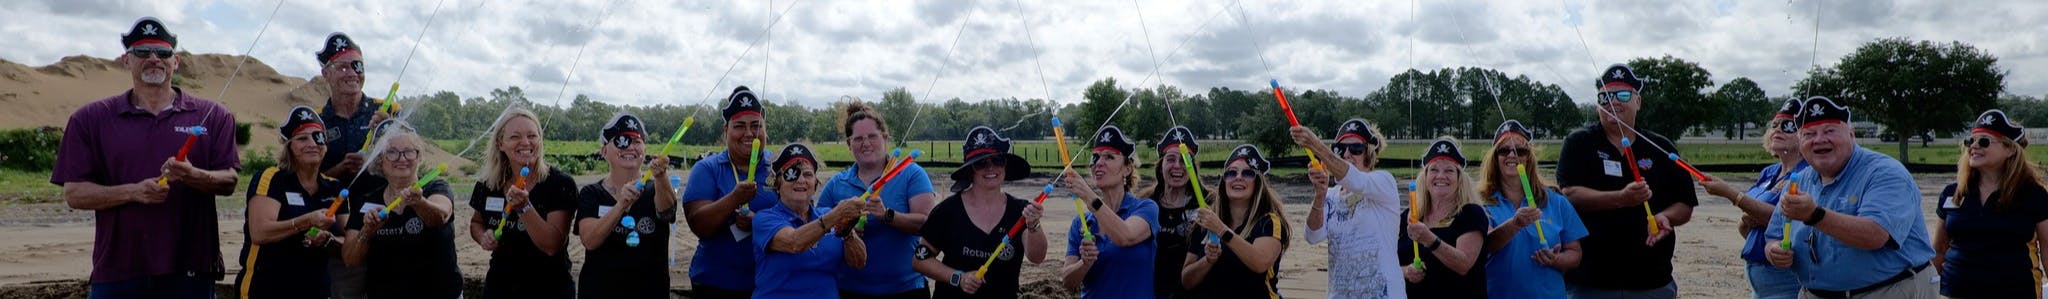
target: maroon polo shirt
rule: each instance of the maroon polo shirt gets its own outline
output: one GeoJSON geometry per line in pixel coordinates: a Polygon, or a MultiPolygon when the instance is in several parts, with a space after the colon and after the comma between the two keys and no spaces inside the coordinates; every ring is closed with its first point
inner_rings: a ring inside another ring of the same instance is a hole
{"type": "MultiPolygon", "coordinates": [[[[171,108],[161,113],[151,113],[129,101],[133,90],[81,106],[71,115],[66,126],[50,182],[59,185],[72,182],[86,182],[109,186],[129,184],[160,175],[164,161],[174,156],[188,135],[184,132],[204,118],[207,134],[199,137],[186,158],[197,168],[208,170],[239,169],[238,147],[234,139],[235,119],[230,111],[214,102],[196,97],[179,90],[171,108]]],[[[172,182],[166,201],[158,204],[128,204],[96,211],[92,283],[114,282],[157,275],[176,274],[218,275],[224,271],[220,254],[215,195],[172,182]]]]}

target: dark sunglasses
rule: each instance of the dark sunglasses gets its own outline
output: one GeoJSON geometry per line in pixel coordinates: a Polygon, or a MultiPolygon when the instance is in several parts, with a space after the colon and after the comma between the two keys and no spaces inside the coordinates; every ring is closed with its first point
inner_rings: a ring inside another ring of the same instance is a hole
{"type": "Polygon", "coordinates": [[[1527,157],[1532,154],[1532,150],[1527,147],[1504,147],[1500,148],[1496,148],[1494,153],[1498,156],[1510,156],[1508,155],[1527,157]]]}
{"type": "Polygon", "coordinates": [[[1611,102],[1626,103],[1631,102],[1633,93],[1632,91],[1620,90],[1621,91],[1607,92],[1600,93],[1596,101],[1600,105],[1606,105],[1611,102]]]}
{"type": "Polygon", "coordinates": [[[1349,154],[1361,155],[1365,154],[1368,148],[1367,144],[1357,143],[1339,143],[1331,145],[1332,150],[1340,155],[1349,154]]]}
{"type": "Polygon", "coordinates": [[[1962,146],[1970,148],[1988,148],[1993,142],[1992,137],[1970,137],[1962,140],[1962,146]]]}
{"type": "Polygon", "coordinates": [[[364,74],[364,63],[359,60],[355,61],[352,61],[346,64],[328,64],[329,67],[336,70],[347,70],[359,75],[364,74]]]}
{"type": "Polygon", "coordinates": [[[171,48],[151,47],[130,48],[127,53],[133,57],[146,59],[153,55],[154,56],[159,59],[168,59],[174,56],[174,52],[171,48]]]}
{"type": "Polygon", "coordinates": [[[974,165],[972,165],[976,168],[991,167],[1002,167],[1006,166],[1008,162],[1007,159],[1001,156],[997,156],[995,157],[991,157],[978,162],[974,165]]]}
{"type": "Polygon", "coordinates": [[[1230,169],[1224,171],[1222,175],[1225,180],[1241,177],[1248,178],[1254,178],[1257,173],[1255,170],[1249,169],[1230,169]]]}

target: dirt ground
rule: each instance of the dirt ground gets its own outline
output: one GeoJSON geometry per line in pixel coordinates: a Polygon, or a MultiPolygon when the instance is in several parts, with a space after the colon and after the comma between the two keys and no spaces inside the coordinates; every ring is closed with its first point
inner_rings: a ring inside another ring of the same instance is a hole
{"type": "MultiPolygon", "coordinates": [[[[85,298],[85,278],[89,275],[93,225],[91,212],[71,210],[57,203],[0,207],[0,298],[85,298]]],[[[1742,243],[1734,228],[1740,214],[1726,200],[1701,194],[1702,202],[1690,224],[1680,227],[1678,251],[1674,260],[1681,296],[1691,298],[1747,298],[1748,286],[1738,254],[1742,243]]],[[[1281,264],[1280,284],[1284,297],[1321,298],[1328,284],[1327,245],[1310,245],[1294,240],[1281,264]]],[[[1027,298],[1073,298],[1075,293],[1059,287],[1056,272],[1061,265],[1068,221],[1045,221],[1044,225],[1051,235],[1052,256],[1046,263],[1025,266],[1024,290],[1027,298]]],[[[471,293],[479,288],[490,255],[472,241],[465,239],[456,240],[459,263],[471,293]]],[[[671,242],[675,258],[670,268],[672,288],[680,299],[688,294],[687,268],[696,238],[688,233],[678,233],[671,242]]],[[[221,210],[220,226],[223,256],[232,258],[242,245],[242,212],[238,210],[221,210]]],[[[1278,189],[1287,192],[1289,219],[1305,219],[1308,189],[1297,178],[1276,180],[1278,189]]],[[[1934,220],[1932,199],[1942,186],[1954,180],[1952,175],[1919,175],[1917,182],[1923,194],[1923,207],[1929,221],[1934,220]]],[[[1021,180],[1005,186],[1006,191],[1024,197],[1035,194],[1048,178],[1021,180]]],[[[1047,204],[1047,219],[1070,219],[1076,212],[1070,204],[1047,204]]],[[[576,264],[571,270],[580,269],[583,252],[576,238],[570,238],[568,254],[576,264]]],[[[459,203],[457,219],[467,219],[472,211],[459,203]]],[[[229,278],[240,269],[236,262],[229,260],[229,278]]],[[[467,221],[458,221],[456,231],[466,231],[467,221]]],[[[241,201],[238,197],[222,197],[221,201],[241,201]]],[[[949,183],[939,178],[940,191],[949,183]]],[[[1301,230],[1295,229],[1295,240],[1300,240],[1301,230]]],[[[222,281],[223,292],[230,282],[222,281]]]]}

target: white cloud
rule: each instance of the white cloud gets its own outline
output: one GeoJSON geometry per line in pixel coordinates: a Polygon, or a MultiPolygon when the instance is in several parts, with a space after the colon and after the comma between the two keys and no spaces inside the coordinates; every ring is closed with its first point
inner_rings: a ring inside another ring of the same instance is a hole
{"type": "MultiPolygon", "coordinates": [[[[1773,95],[1786,93],[1816,55],[1824,66],[1869,40],[1893,36],[1971,43],[2002,58],[2010,93],[2048,94],[2048,47],[2036,31],[2048,22],[2048,2],[1976,0],[1802,1],[1650,1],[1602,0],[1528,1],[1245,1],[1241,16],[1233,1],[883,1],[680,1],[609,0],[515,1],[448,0],[403,76],[403,95],[448,90],[475,97],[509,85],[523,86],[536,102],[550,103],[558,90],[621,104],[697,104],[739,85],[755,86],[773,100],[817,105],[848,94],[876,100],[884,90],[903,86],[929,103],[956,97],[971,100],[1009,97],[1075,100],[1088,83],[1110,76],[1132,87],[1152,71],[1156,54],[1163,77],[1143,85],[1174,84],[1194,91],[1213,86],[1261,90],[1271,75],[1291,87],[1335,90],[1347,95],[1363,95],[1385,84],[1389,76],[1409,68],[1489,67],[1559,85],[1588,99],[1590,74],[1628,58],[1671,55],[1700,63],[1720,82],[1749,76],[1773,95]],[[773,29],[769,41],[733,64],[778,11],[795,6],[773,29]],[[562,80],[580,48],[584,52],[565,88],[562,80]],[[589,28],[609,3],[617,3],[599,27],[589,28]],[[967,25],[951,58],[945,55],[963,23],[967,25]],[[1816,14],[1821,18],[1817,48],[1813,27],[1816,14]]],[[[275,0],[76,1],[72,0],[0,1],[9,16],[0,33],[30,46],[0,50],[0,58],[31,65],[47,64],[69,55],[114,56],[117,36],[138,16],[153,15],[165,20],[189,51],[238,54],[247,49],[275,0]]],[[[345,31],[366,48],[371,95],[382,95],[437,1],[287,1],[252,54],[289,76],[309,77],[317,72],[311,54],[328,32],[345,31]]]]}

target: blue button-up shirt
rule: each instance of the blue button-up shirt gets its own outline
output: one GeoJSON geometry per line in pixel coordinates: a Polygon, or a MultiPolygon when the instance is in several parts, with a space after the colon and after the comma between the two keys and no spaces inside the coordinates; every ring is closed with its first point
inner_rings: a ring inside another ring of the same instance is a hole
{"type": "MultiPolygon", "coordinates": [[[[869,219],[862,236],[868,253],[868,263],[864,269],[841,265],[837,281],[840,290],[867,295],[887,295],[925,289],[926,278],[911,268],[915,246],[921,241],[917,235],[902,231],[883,222],[879,219],[869,219]]],[[[921,166],[913,163],[908,165],[894,178],[884,185],[874,198],[890,209],[900,213],[925,213],[929,211],[910,211],[909,198],[934,192],[929,176],[921,166]]],[[[825,184],[817,204],[819,210],[833,209],[840,200],[859,197],[867,191],[871,183],[860,180],[858,167],[854,166],[838,173],[825,184]]]]}
{"type": "MultiPolygon", "coordinates": [[[[1859,217],[1873,221],[1886,230],[1890,238],[1882,247],[1872,250],[1857,249],[1815,228],[1794,222],[1791,237],[1796,261],[1792,269],[1804,285],[1810,288],[1826,290],[1851,290],[1869,286],[1915,267],[1929,262],[1934,255],[1923,214],[1919,189],[1910,174],[1899,161],[1857,145],[1834,182],[1822,183],[1816,169],[1811,168],[1797,172],[1802,193],[1811,194],[1820,207],[1841,214],[1834,217],[1859,217]]],[[[1768,230],[1781,231],[1787,223],[1782,211],[1774,212],[1768,230]]]]}
{"type": "MultiPolygon", "coordinates": [[[[754,288],[755,265],[754,246],[750,242],[751,228],[733,228],[734,220],[727,220],[726,225],[719,230],[700,240],[690,267],[691,282],[722,288],[738,290],[750,290],[754,288]],[[734,234],[742,231],[749,233],[744,236],[734,234]]],[[[746,175],[733,167],[726,152],[719,152],[699,161],[691,169],[687,185],[682,195],[684,202],[697,201],[715,201],[732,192],[740,180],[746,175]]],[[[780,204],[766,183],[766,178],[775,176],[764,162],[759,168],[754,181],[758,187],[755,198],[749,202],[749,213],[759,212],[780,204]]]]}

